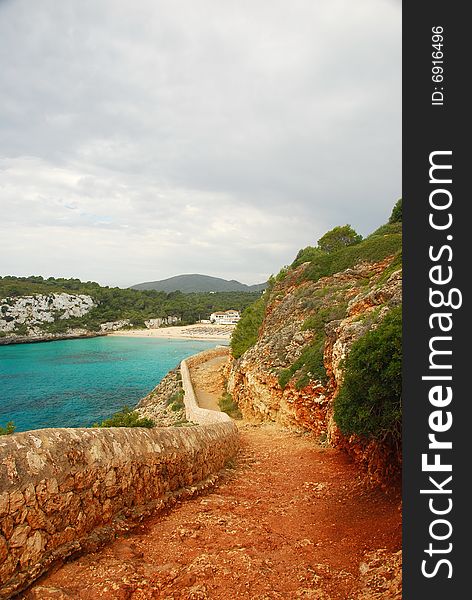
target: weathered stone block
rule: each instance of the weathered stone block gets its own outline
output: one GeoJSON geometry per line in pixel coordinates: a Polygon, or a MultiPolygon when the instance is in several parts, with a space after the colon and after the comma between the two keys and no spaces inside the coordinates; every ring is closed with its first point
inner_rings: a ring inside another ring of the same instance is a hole
{"type": "Polygon", "coordinates": [[[48,522],[48,520],[44,512],[39,508],[30,508],[27,513],[26,519],[28,524],[33,530],[40,529],[46,529],[48,522]]]}
{"type": "Polygon", "coordinates": [[[9,512],[9,496],[8,492],[3,492],[0,496],[0,518],[8,514],[9,512]]]}
{"type": "Polygon", "coordinates": [[[5,516],[0,523],[0,528],[4,535],[7,540],[11,537],[14,527],[14,521],[12,517],[10,516],[5,516]]]}
{"type": "Polygon", "coordinates": [[[0,563],[0,582],[7,584],[8,582],[17,570],[17,568],[19,561],[17,557],[11,553],[10,553],[4,561],[3,563],[0,563]]]}
{"type": "Polygon", "coordinates": [[[40,531],[35,531],[27,540],[24,550],[20,558],[20,563],[22,567],[29,565],[34,564],[38,562],[42,554],[46,542],[46,538],[44,534],[40,531]]]}
{"type": "Polygon", "coordinates": [[[0,537],[0,564],[5,561],[6,558],[8,554],[8,548],[7,543],[5,539],[1,534],[0,537]]]}
{"type": "Polygon", "coordinates": [[[18,490],[14,490],[10,495],[10,513],[13,513],[17,511],[21,508],[22,508],[25,503],[25,499],[23,494],[22,492],[18,490]]]}
{"type": "Polygon", "coordinates": [[[28,534],[30,533],[31,529],[30,525],[25,524],[21,524],[14,528],[14,529],[9,540],[9,544],[11,548],[21,548],[25,545],[28,538],[28,534]]]}

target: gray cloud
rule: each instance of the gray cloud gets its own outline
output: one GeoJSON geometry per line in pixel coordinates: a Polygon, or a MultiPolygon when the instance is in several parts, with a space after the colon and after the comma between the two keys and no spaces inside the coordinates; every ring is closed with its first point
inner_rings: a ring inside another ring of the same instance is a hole
{"type": "Polygon", "coordinates": [[[254,283],[292,260],[299,247],[312,243],[329,228],[348,221],[364,235],[385,221],[400,192],[401,29],[399,5],[387,0],[319,0],[238,1],[144,0],[72,0],[66,3],[19,0],[0,3],[0,111],[0,191],[3,215],[0,225],[0,269],[2,273],[76,276],[109,284],[125,285],[184,272],[201,272],[254,283]]]}

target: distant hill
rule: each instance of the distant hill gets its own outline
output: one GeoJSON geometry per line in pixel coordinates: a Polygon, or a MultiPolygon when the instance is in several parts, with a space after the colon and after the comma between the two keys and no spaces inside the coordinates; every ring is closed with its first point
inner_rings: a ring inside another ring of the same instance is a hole
{"type": "Polygon", "coordinates": [[[184,274],[157,281],[141,283],[131,286],[131,289],[142,290],[154,290],[168,292],[180,291],[184,293],[207,292],[256,292],[264,290],[266,286],[266,283],[251,285],[243,284],[235,280],[230,280],[198,274],[184,274]]]}

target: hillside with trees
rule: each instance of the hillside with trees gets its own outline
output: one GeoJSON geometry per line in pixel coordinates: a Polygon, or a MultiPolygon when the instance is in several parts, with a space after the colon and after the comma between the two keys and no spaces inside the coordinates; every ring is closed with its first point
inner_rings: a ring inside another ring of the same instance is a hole
{"type": "MultiPolygon", "coordinates": [[[[92,332],[100,330],[100,324],[128,319],[131,327],[143,327],[146,320],[171,317],[176,317],[180,324],[191,324],[208,317],[212,312],[233,309],[241,311],[261,296],[260,292],[249,292],[183,293],[179,291],[169,293],[152,290],[137,290],[103,286],[91,281],[83,282],[78,279],[52,278],[46,279],[40,276],[19,277],[11,276],[0,277],[0,318],[17,299],[35,296],[41,296],[52,299],[56,294],[83,295],[89,296],[96,305],[81,317],[59,318],[42,326],[47,334],[62,334],[72,328],[81,328],[92,332]]],[[[18,335],[24,334],[23,328],[19,325],[18,335]]]]}

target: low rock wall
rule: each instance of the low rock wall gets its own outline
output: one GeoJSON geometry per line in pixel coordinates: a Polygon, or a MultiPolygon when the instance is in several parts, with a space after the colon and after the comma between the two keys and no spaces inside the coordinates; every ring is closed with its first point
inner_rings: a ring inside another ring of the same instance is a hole
{"type": "Polygon", "coordinates": [[[185,400],[190,420],[203,424],[197,427],[171,428],[43,429],[0,437],[0,598],[8,598],[26,587],[54,563],[74,554],[94,550],[136,521],[212,485],[216,480],[217,474],[236,453],[238,446],[237,428],[226,414],[200,409],[196,402],[187,368],[184,362],[182,375],[186,386],[185,400]]]}
{"type": "Polygon", "coordinates": [[[196,397],[191,380],[189,369],[187,365],[187,361],[183,360],[181,363],[180,368],[182,380],[182,387],[184,391],[184,400],[187,420],[199,424],[222,423],[228,423],[232,424],[232,420],[226,413],[200,408],[198,405],[196,397]]]}

